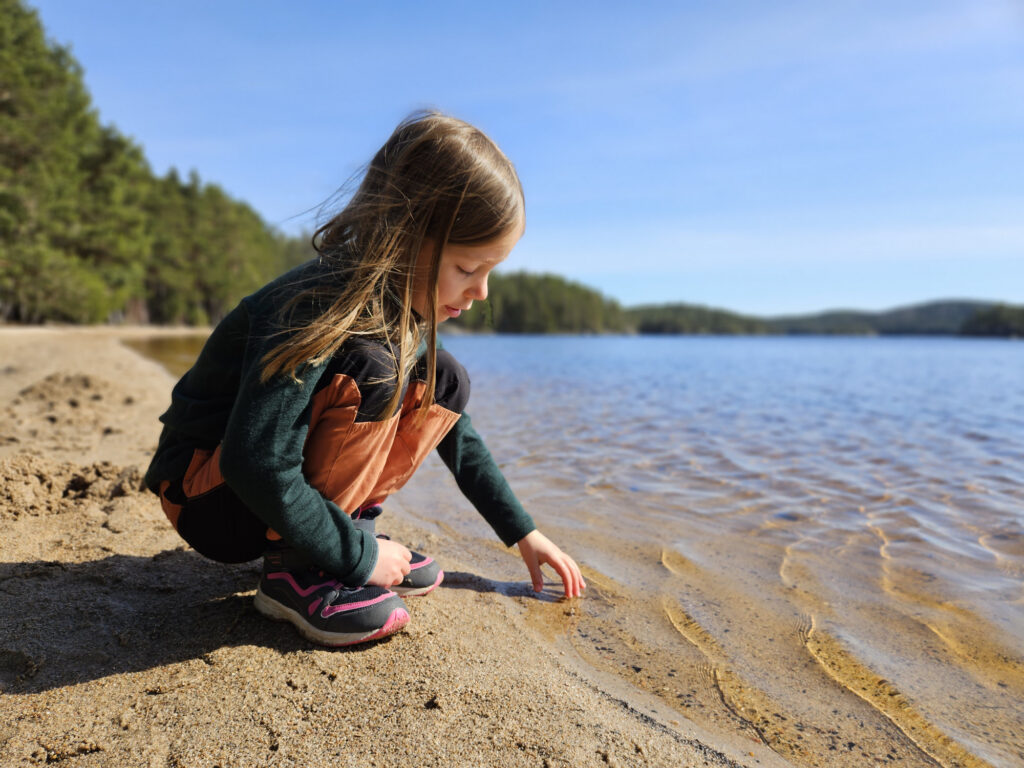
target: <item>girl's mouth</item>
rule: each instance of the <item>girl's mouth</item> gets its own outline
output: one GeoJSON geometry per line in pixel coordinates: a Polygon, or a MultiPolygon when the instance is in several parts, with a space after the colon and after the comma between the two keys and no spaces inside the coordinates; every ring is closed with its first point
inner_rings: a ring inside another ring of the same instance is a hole
{"type": "Polygon", "coordinates": [[[449,317],[453,319],[459,317],[463,310],[445,305],[444,308],[449,317]]]}

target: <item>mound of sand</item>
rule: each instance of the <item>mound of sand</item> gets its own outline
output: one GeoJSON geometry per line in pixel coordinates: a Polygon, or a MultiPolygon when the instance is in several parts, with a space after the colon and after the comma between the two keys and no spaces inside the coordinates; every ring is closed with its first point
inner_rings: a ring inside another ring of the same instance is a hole
{"type": "Polygon", "coordinates": [[[17,454],[0,461],[0,520],[14,520],[23,515],[48,515],[75,512],[81,508],[80,502],[85,499],[101,502],[111,502],[116,499],[143,493],[142,472],[138,466],[120,467],[104,461],[82,466],[28,454],[17,454]]]}

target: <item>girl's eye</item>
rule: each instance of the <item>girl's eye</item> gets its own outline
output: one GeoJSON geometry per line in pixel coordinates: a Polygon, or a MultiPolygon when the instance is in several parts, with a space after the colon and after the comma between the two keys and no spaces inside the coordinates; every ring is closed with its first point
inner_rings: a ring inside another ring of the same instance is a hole
{"type": "Polygon", "coordinates": [[[464,276],[471,276],[474,272],[469,270],[464,269],[460,266],[455,267],[457,268],[458,272],[464,276]]]}

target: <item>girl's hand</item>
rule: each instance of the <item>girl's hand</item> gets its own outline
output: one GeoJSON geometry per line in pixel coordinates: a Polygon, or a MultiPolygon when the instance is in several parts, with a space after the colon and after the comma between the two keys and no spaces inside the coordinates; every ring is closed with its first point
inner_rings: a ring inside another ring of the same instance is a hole
{"type": "Polygon", "coordinates": [[[387,539],[377,539],[378,557],[376,565],[367,583],[374,586],[389,587],[399,584],[410,571],[411,553],[405,546],[387,539]]]}
{"type": "Polygon", "coordinates": [[[577,563],[560,549],[538,530],[534,530],[517,543],[520,554],[530,573],[534,591],[539,593],[543,588],[543,576],[540,566],[546,562],[561,576],[565,597],[579,597],[586,586],[577,563]]]}

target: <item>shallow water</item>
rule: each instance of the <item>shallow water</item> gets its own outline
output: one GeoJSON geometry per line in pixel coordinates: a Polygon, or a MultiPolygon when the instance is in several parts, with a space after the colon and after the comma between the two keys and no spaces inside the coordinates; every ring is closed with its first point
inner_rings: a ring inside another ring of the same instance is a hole
{"type": "Polygon", "coordinates": [[[1024,410],[1024,344],[1000,341],[910,338],[576,337],[457,337],[444,343],[468,368],[474,381],[470,413],[528,509],[588,570],[590,588],[570,637],[583,659],[655,693],[694,720],[745,734],[801,765],[1024,765],[1024,410]]]}

